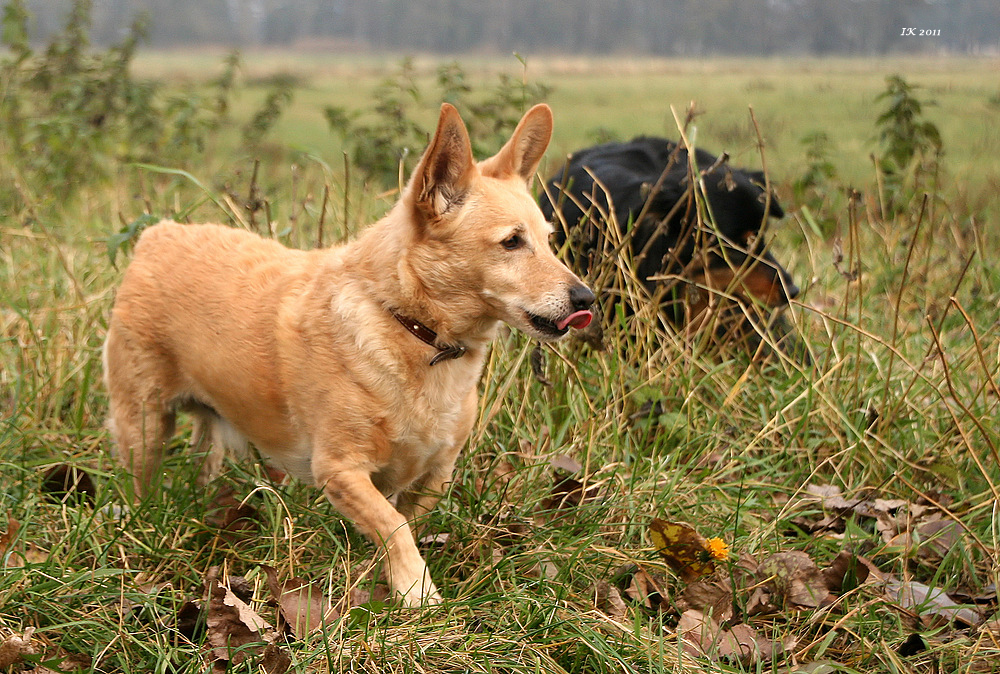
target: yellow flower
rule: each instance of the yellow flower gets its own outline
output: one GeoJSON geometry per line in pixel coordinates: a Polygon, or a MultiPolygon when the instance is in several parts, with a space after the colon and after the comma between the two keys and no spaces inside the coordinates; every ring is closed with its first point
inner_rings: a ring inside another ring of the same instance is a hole
{"type": "Polygon", "coordinates": [[[706,548],[712,558],[716,560],[725,560],[729,558],[729,546],[720,538],[711,538],[706,540],[706,548]]]}

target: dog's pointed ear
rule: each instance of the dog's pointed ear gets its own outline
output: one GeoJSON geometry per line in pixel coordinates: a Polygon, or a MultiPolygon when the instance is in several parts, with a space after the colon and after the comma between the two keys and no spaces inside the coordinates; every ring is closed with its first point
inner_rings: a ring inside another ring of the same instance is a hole
{"type": "Polygon", "coordinates": [[[527,183],[531,182],[551,139],[553,127],[553,115],[548,105],[538,104],[529,110],[518,124],[509,140],[496,155],[480,163],[480,169],[485,176],[504,178],[517,175],[527,183]]]}
{"type": "Polygon", "coordinates": [[[469,137],[465,124],[454,106],[446,103],[442,107],[436,131],[413,174],[408,189],[408,197],[416,208],[428,219],[437,219],[463,203],[476,169],[469,137]]]}

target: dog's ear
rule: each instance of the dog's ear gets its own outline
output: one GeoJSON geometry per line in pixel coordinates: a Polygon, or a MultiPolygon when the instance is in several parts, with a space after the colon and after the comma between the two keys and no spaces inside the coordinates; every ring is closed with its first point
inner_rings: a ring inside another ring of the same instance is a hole
{"type": "Polygon", "coordinates": [[[546,104],[539,104],[530,109],[520,121],[509,140],[496,155],[480,163],[480,169],[485,176],[504,178],[517,175],[527,183],[531,181],[546,150],[551,138],[553,126],[553,117],[551,109],[546,104]]]}
{"type": "Polygon", "coordinates": [[[442,107],[436,131],[414,172],[407,190],[408,197],[419,211],[428,219],[437,219],[463,203],[476,168],[472,153],[471,144],[465,124],[454,106],[444,103],[442,107]]]}

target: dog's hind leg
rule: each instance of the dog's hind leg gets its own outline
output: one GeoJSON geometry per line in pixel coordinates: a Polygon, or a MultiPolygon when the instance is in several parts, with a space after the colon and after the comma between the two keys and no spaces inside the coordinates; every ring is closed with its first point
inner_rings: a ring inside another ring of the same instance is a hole
{"type": "Polygon", "coordinates": [[[249,453],[248,441],[231,424],[212,409],[199,405],[197,409],[187,409],[192,415],[192,447],[195,452],[205,453],[198,479],[198,485],[203,487],[222,472],[222,466],[227,452],[234,458],[240,460],[246,459],[249,453]]]}
{"type": "Polygon", "coordinates": [[[202,464],[197,481],[198,487],[205,487],[221,470],[225,448],[213,440],[215,415],[208,413],[192,412],[192,426],[191,445],[193,453],[201,458],[202,464]]]}
{"type": "Polygon", "coordinates": [[[109,413],[108,424],[117,447],[116,455],[121,465],[133,475],[136,498],[146,494],[158,472],[166,445],[174,431],[175,413],[171,406],[169,376],[161,360],[154,354],[144,351],[112,326],[109,330],[103,353],[105,379],[109,396],[109,413]]]}

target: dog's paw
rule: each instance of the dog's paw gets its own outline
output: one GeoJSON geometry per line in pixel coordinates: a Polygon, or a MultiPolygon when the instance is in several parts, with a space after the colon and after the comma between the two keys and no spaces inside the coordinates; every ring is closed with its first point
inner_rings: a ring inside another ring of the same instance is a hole
{"type": "Polygon", "coordinates": [[[432,581],[427,576],[423,582],[414,582],[408,589],[397,591],[404,606],[408,608],[412,608],[433,607],[441,604],[443,600],[440,594],[432,581]]]}

